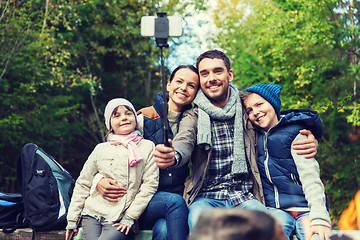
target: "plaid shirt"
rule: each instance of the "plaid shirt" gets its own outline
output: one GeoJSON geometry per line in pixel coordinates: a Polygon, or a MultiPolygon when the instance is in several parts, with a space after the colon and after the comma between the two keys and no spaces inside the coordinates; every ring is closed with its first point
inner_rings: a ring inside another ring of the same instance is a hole
{"type": "Polygon", "coordinates": [[[212,142],[213,146],[210,160],[205,179],[200,192],[198,196],[200,197],[230,201],[231,206],[236,206],[244,201],[255,198],[250,191],[253,185],[253,180],[250,173],[233,175],[231,172],[233,159],[233,150],[234,146],[233,142],[234,134],[234,118],[226,120],[219,120],[211,119],[212,129],[212,142]]]}

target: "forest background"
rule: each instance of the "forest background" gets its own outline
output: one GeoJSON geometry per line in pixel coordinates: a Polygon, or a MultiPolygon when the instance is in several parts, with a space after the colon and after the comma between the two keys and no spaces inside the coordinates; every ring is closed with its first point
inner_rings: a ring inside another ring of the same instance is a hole
{"type": "Polygon", "coordinates": [[[360,76],[359,55],[360,3],[356,0],[220,0],[213,2],[198,0],[177,1],[167,0],[0,0],[0,192],[18,192],[16,180],[16,167],[21,148],[28,142],[34,142],[52,155],[76,178],[83,164],[96,144],[102,142],[106,131],[103,121],[103,110],[108,100],[117,97],[128,98],[137,108],[152,105],[155,94],[160,91],[160,71],[159,50],[152,39],[140,36],[140,17],[162,12],[187,18],[201,14],[207,17],[197,22],[197,29],[203,32],[202,39],[197,35],[198,31],[185,23],[183,37],[169,40],[170,48],[165,50],[167,77],[171,68],[171,62],[178,63],[180,59],[193,58],[188,64],[195,64],[195,49],[208,49],[217,48],[226,52],[230,58],[235,76],[233,83],[241,90],[255,83],[276,83],[282,86],[282,109],[309,108],[319,112],[324,126],[324,135],[321,140],[317,156],[321,169],[321,175],[329,199],[331,216],[335,228],[340,215],[359,188],[360,178],[360,145],[359,82],[360,76]],[[187,51],[176,51],[182,46],[186,46],[187,51]]]}

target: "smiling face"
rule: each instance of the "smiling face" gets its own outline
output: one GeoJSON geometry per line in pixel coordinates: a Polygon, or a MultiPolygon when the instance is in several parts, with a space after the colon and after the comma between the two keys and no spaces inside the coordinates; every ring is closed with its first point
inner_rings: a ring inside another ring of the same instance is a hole
{"type": "Polygon", "coordinates": [[[271,104],[262,97],[256,93],[252,93],[245,99],[244,100],[244,104],[250,120],[253,123],[257,126],[267,131],[272,127],[276,125],[278,121],[278,118],[276,114],[275,110],[271,104]]]}
{"type": "Polygon", "coordinates": [[[211,102],[216,106],[221,108],[225,106],[229,98],[230,91],[229,86],[230,83],[233,79],[233,73],[231,69],[227,70],[227,69],[223,60],[218,58],[204,58],[199,62],[198,67],[199,72],[200,76],[200,85],[203,92],[211,102]]]}
{"type": "Polygon", "coordinates": [[[129,134],[134,131],[135,128],[137,123],[136,122],[136,118],[133,112],[129,109],[123,105],[120,105],[112,115],[110,120],[110,124],[111,128],[114,132],[114,134],[119,135],[125,135],[129,134]]]}
{"type": "Polygon", "coordinates": [[[167,90],[169,93],[169,109],[176,112],[181,112],[184,107],[192,102],[197,92],[199,85],[199,79],[197,74],[191,70],[187,68],[182,68],[177,71],[174,76],[172,80],[167,85],[167,90]]]}

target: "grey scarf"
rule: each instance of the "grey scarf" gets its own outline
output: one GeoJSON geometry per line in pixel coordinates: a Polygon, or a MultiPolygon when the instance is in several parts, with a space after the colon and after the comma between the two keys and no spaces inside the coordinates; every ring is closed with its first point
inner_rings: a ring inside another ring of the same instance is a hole
{"type": "Polygon", "coordinates": [[[234,125],[234,150],[233,152],[234,158],[232,166],[232,174],[241,173],[246,173],[248,172],[245,153],[244,146],[243,128],[242,117],[242,107],[240,98],[238,90],[232,85],[230,85],[230,96],[228,101],[224,108],[220,108],[213,105],[200,89],[199,90],[193,102],[198,106],[199,110],[198,115],[198,122],[197,145],[205,144],[205,148],[208,149],[212,146],[211,123],[211,118],[219,120],[224,120],[229,119],[235,116],[234,125]]]}

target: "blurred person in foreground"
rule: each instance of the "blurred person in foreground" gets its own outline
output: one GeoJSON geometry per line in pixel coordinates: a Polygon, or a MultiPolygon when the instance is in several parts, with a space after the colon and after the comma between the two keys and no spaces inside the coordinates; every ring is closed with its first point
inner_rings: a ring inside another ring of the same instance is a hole
{"type": "Polygon", "coordinates": [[[273,217],[266,213],[261,211],[251,210],[236,208],[230,209],[212,209],[208,211],[204,211],[200,216],[188,240],[285,240],[287,239],[283,231],[280,223],[276,221],[273,217]]]}

